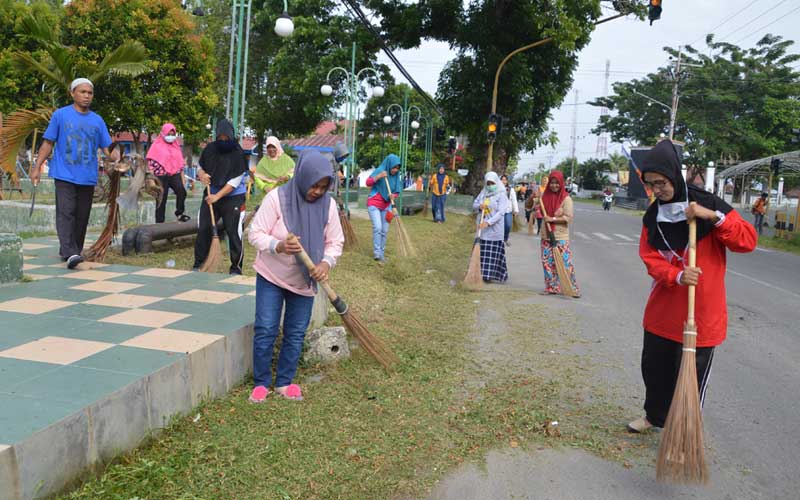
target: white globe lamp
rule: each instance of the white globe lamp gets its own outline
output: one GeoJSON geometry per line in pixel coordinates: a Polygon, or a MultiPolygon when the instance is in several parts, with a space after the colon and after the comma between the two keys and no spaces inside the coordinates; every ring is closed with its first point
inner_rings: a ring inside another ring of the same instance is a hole
{"type": "Polygon", "coordinates": [[[372,95],[373,97],[380,98],[384,96],[385,92],[384,88],[380,86],[376,86],[372,88],[372,95]]]}
{"type": "Polygon", "coordinates": [[[419,129],[420,125],[418,121],[414,120],[413,120],[410,125],[411,125],[411,128],[417,130],[415,129],[419,129]]]}
{"type": "Polygon", "coordinates": [[[383,118],[383,120],[384,124],[388,125],[389,124],[392,122],[392,117],[388,115],[385,115],[383,118]]]}
{"type": "Polygon", "coordinates": [[[332,94],[333,90],[331,86],[327,84],[325,84],[321,86],[320,91],[323,96],[329,96],[332,94]]]}
{"type": "Polygon", "coordinates": [[[279,16],[276,21],[274,30],[277,35],[283,38],[290,36],[293,32],[294,28],[293,22],[290,16],[285,12],[279,16]]]}

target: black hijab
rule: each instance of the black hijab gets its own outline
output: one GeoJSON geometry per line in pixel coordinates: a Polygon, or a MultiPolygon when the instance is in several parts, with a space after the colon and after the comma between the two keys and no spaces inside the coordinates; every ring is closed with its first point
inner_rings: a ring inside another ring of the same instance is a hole
{"type": "MultiPolygon", "coordinates": [[[[672,223],[657,221],[659,207],[668,203],[686,202],[688,197],[688,202],[696,202],[703,207],[726,214],[734,209],[726,202],[713,194],[693,185],[687,185],[681,173],[681,166],[677,151],[671,141],[663,140],[647,153],[640,169],[643,179],[646,172],[658,173],[666,177],[672,183],[675,192],[673,198],[668,202],[663,203],[657,199],[647,210],[643,218],[643,224],[648,230],[648,244],[659,250],[672,250],[679,252],[686,248],[688,241],[688,224],[686,220],[672,223]]],[[[714,222],[702,219],[697,219],[697,240],[699,241],[714,229],[714,222]]]]}
{"type": "Polygon", "coordinates": [[[218,139],[210,143],[204,148],[199,161],[200,167],[211,176],[211,185],[217,188],[222,188],[230,180],[240,176],[248,170],[247,162],[244,152],[236,141],[232,123],[226,119],[222,119],[216,124],[216,137],[224,135],[228,137],[227,141],[218,139]]]}

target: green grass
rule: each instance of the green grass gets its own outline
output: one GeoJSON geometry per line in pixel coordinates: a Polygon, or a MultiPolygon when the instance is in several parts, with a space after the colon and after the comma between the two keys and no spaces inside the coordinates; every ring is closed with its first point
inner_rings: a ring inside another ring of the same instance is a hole
{"type": "MultiPolygon", "coordinates": [[[[297,379],[307,396],[301,404],[275,398],[262,405],[248,404],[249,380],[223,398],[205,403],[139,448],[115,460],[102,473],[61,498],[126,500],[136,497],[166,499],[382,499],[422,495],[448,471],[464,461],[480,461],[489,449],[511,447],[571,446],[588,449],[613,459],[628,460],[632,446],[618,424],[620,407],[604,402],[601,380],[594,381],[587,358],[568,351],[578,341],[574,318],[524,302],[526,294],[508,291],[465,292],[452,284],[463,276],[473,236],[470,218],[450,215],[446,225],[436,225],[421,217],[403,218],[421,257],[411,260],[395,259],[393,238],[389,236],[388,265],[380,267],[371,260],[369,222],[353,218],[362,248],[344,255],[332,273],[331,282],[373,332],[383,337],[402,360],[397,370],[387,375],[359,349],[351,359],[329,367],[301,365],[297,379]],[[488,339],[476,324],[478,308],[494,312],[507,323],[488,339]],[[560,421],[560,435],[547,431],[547,422],[560,421]],[[565,351],[560,357],[548,354],[550,349],[565,351]]],[[[142,257],[109,256],[109,262],[159,266],[172,257],[183,270],[191,266],[191,247],[185,245],[142,257]]],[[[246,247],[247,262],[252,262],[254,251],[246,247]]]]}
{"type": "Polygon", "coordinates": [[[800,235],[794,235],[787,239],[764,236],[759,237],[758,242],[758,246],[766,248],[774,249],[800,255],[800,235]]]}

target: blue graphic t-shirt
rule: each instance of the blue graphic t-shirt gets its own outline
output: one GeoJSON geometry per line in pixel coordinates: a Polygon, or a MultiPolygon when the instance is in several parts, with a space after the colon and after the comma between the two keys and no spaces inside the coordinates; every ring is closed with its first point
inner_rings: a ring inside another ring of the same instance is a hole
{"type": "Polygon", "coordinates": [[[49,163],[49,177],[81,185],[96,185],[98,176],[97,150],[111,146],[112,141],[105,123],[101,117],[94,112],[80,113],[71,105],[55,110],[43,137],[48,140],[55,144],[53,155],[49,163]]]}

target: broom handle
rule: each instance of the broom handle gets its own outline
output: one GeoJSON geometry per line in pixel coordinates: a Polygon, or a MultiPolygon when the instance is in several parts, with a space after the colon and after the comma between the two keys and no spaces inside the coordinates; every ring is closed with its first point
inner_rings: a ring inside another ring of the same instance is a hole
{"type": "MultiPolygon", "coordinates": [[[[217,236],[216,220],[213,207],[213,204],[208,204],[210,212],[212,231],[213,236],[217,236]]],[[[207,198],[210,194],[210,187],[207,187],[207,198]]]]}
{"type": "Polygon", "coordinates": [[[388,180],[388,177],[384,177],[389,195],[389,197],[391,204],[393,210],[396,210],[394,199],[392,195],[391,187],[388,180]]]}
{"type": "MultiPolygon", "coordinates": [[[[548,216],[546,209],[543,202],[542,197],[539,197],[539,201],[542,211],[544,218],[547,218],[548,216]]],[[[554,234],[555,233],[553,224],[549,222],[545,224],[550,228],[548,230],[554,234]]]]}
{"type": "MultiPolygon", "coordinates": [[[[696,218],[692,217],[689,221],[689,267],[696,267],[696,255],[697,227],[696,218]]],[[[695,322],[695,302],[696,288],[693,284],[688,287],[688,309],[687,322],[690,326],[694,326],[695,322]]]]}
{"type": "MultiPolygon", "coordinates": [[[[326,281],[317,282],[323,289],[327,295],[330,301],[333,302],[339,297],[326,280],[326,281]]],[[[301,261],[309,270],[309,271],[314,270],[316,266],[311,259],[304,249],[302,249],[298,256],[301,261]]],[[[293,239],[297,239],[295,235],[290,233],[286,239],[288,240],[293,239]]]]}

